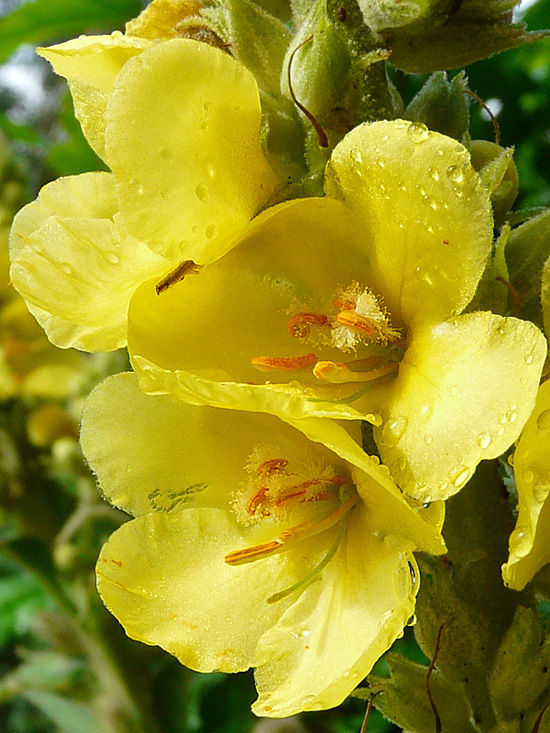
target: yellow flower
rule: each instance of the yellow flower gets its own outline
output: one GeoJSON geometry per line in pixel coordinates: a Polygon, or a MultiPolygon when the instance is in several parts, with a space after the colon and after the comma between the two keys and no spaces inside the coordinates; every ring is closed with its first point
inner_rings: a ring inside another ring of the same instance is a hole
{"type": "Polygon", "coordinates": [[[160,278],[184,258],[207,263],[229,250],[235,237],[269,197],[275,178],[263,155],[259,140],[261,116],[257,86],[250,72],[222,51],[198,42],[179,38],[156,42],[115,33],[111,36],[83,37],[40,51],[60,74],[68,78],[77,113],[88,141],[113,172],[97,172],[59,179],[43,188],[37,200],[24,208],[15,219],[11,234],[12,281],[55,345],[94,351],[111,351],[126,344],[128,302],[137,286],[151,277],[160,278]]]}
{"type": "Polygon", "coordinates": [[[513,457],[514,470],[519,501],[517,523],[509,542],[509,557],[507,563],[503,565],[503,577],[506,585],[520,591],[543,566],[550,562],[550,502],[548,498],[550,491],[550,381],[546,381],[540,387],[534,409],[524,428],[513,457]]]}
{"type": "Polygon", "coordinates": [[[350,132],[333,152],[326,171],[326,197],[288,201],[267,210],[254,219],[231,252],[205,267],[201,260],[186,261],[166,279],[149,281],[136,290],[129,309],[129,349],[144,392],[170,393],[186,402],[277,414],[287,421],[311,416],[371,421],[381,457],[400,486],[422,502],[447,497],[464,485],[481,459],[497,457],[517,438],[533,406],[546,348],[543,336],[533,324],[487,312],[463,313],[475,292],[491,248],[492,224],[490,198],[472,167],[466,149],[455,141],[412,122],[396,121],[363,125],[350,132]]]}
{"type": "MultiPolygon", "coordinates": [[[[236,672],[255,666],[259,698],[254,707],[256,714],[276,717],[339,705],[398,636],[413,613],[418,584],[413,550],[444,552],[440,532],[442,504],[414,511],[380,465],[366,456],[340,426],[331,423],[348,449],[351,461],[346,461],[273,416],[191,406],[164,396],[144,396],[133,373],[109,378],[92,393],[83,411],[82,446],[108,500],[136,517],[116,531],[104,547],[97,565],[98,587],[105,604],[122,623],[130,637],[161,646],[194,670],[236,672]]],[[[303,421],[314,426],[316,418],[303,421]]]]}
{"type": "Polygon", "coordinates": [[[18,395],[43,396],[57,398],[66,397],[76,389],[85,365],[82,354],[63,352],[51,344],[28,310],[24,302],[9,284],[8,236],[9,228],[9,213],[0,209],[0,399],[6,399],[18,395]]]}

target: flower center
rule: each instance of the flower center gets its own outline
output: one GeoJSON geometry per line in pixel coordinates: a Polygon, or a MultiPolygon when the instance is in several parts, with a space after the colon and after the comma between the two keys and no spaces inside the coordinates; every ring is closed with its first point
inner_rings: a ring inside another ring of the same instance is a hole
{"type": "MultiPolygon", "coordinates": [[[[292,467],[287,459],[279,457],[263,460],[266,449],[258,448],[252,455],[247,468],[250,477],[235,500],[234,507],[239,519],[247,524],[269,519],[288,525],[272,540],[234,551],[225,556],[225,562],[231,565],[245,564],[289,550],[299,542],[319,534],[341,523],[358,501],[358,496],[353,483],[349,475],[337,474],[331,467],[324,465],[308,465],[292,467]]],[[[307,577],[310,583],[327,562],[326,557],[307,577]]],[[[276,595],[278,600],[288,593],[284,591],[276,595]]],[[[298,585],[303,588],[304,578],[298,585]]],[[[292,586],[291,592],[299,587],[292,586]]]]}
{"type": "Polygon", "coordinates": [[[355,382],[367,383],[397,371],[404,344],[404,338],[401,330],[393,326],[379,299],[369,289],[354,282],[344,290],[340,290],[332,301],[333,311],[332,315],[307,311],[295,313],[288,319],[287,328],[291,337],[314,343],[318,346],[336,348],[343,352],[355,352],[362,346],[368,357],[351,360],[346,362],[323,360],[314,352],[295,357],[263,356],[252,357],[251,363],[260,371],[291,371],[311,369],[316,379],[335,384],[355,382]]]}

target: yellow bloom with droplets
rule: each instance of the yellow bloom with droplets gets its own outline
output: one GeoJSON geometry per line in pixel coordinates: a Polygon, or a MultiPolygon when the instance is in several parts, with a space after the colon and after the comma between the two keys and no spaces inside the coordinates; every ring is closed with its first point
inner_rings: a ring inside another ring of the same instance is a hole
{"type": "MultiPolygon", "coordinates": [[[[367,457],[340,426],[330,423],[350,460],[345,460],[274,416],[193,406],[162,396],[143,395],[133,374],[110,377],[92,393],[83,411],[82,447],[108,500],[136,517],[114,533],[103,549],[97,565],[98,588],[104,602],[133,639],[161,646],[194,670],[236,672],[255,667],[259,697],[253,708],[258,715],[278,717],[339,705],[404,629],[414,610],[418,576],[413,550],[443,553],[441,503],[417,511],[410,506],[382,466],[367,457]]],[[[315,432],[317,419],[304,419],[305,431],[315,432]]]]}
{"type": "Polygon", "coordinates": [[[182,262],[166,279],[148,281],[135,292],[129,310],[129,350],[143,390],[155,394],[168,393],[192,403],[277,414],[287,420],[299,420],[309,416],[371,421],[380,455],[401,487],[422,502],[446,498],[464,486],[480,460],[498,457],[518,436],[533,406],[547,346],[541,332],[531,323],[486,312],[464,313],[476,290],[491,248],[493,232],[490,200],[462,144],[413,122],[391,121],[363,125],[350,132],[334,150],[326,170],[325,197],[287,201],[263,212],[251,222],[232,251],[206,266],[200,259],[182,262]]]}
{"type": "Polygon", "coordinates": [[[110,36],[85,36],[39,51],[69,83],[78,117],[90,144],[112,170],[59,179],[45,186],[36,201],[25,207],[15,218],[10,241],[11,279],[54,344],[92,351],[110,351],[126,344],[128,303],[136,288],[151,277],[159,279],[185,258],[208,263],[230,249],[237,235],[266,201],[274,186],[274,176],[263,155],[260,143],[261,114],[257,84],[250,73],[226,53],[203,43],[179,38],[156,42],[115,32],[110,36]]]}
{"type": "Polygon", "coordinates": [[[523,430],[513,457],[513,461],[519,502],[517,524],[509,539],[509,557],[507,563],[503,565],[503,577],[506,585],[520,591],[543,566],[550,562],[550,545],[548,540],[550,529],[550,502],[548,498],[550,494],[550,382],[546,381],[540,386],[535,407],[523,430]]]}

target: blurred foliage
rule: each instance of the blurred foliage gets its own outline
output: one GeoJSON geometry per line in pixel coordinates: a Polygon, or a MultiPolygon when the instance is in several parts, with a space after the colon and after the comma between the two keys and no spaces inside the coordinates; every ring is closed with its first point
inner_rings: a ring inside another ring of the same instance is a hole
{"type": "MultiPolygon", "coordinates": [[[[5,733],[161,733],[285,733],[360,733],[366,701],[352,698],[338,709],[302,715],[290,721],[258,721],[248,710],[254,697],[253,675],[200,675],[188,670],[160,650],[131,642],[97,599],[93,582],[94,562],[102,543],[125,517],[104,504],[95,490],[93,478],[81,459],[73,437],[64,437],[52,445],[35,446],[25,430],[30,414],[44,401],[11,399],[0,405],[0,690],[0,729],[5,733]]],[[[470,88],[497,107],[502,146],[514,146],[521,187],[516,209],[550,205],[550,40],[478,61],[466,70],[470,88]]],[[[18,205],[33,198],[42,184],[59,176],[103,168],[103,164],[88,147],[73,114],[70,98],[41,59],[27,59],[23,64],[34,73],[43,92],[26,105],[0,73],[0,127],[10,144],[9,176],[23,188],[18,205]],[[18,104],[23,104],[23,114],[13,115],[18,104]]],[[[55,42],[83,33],[110,32],[138,13],[143,4],[137,0],[36,0],[24,3],[0,2],[0,62],[5,62],[22,44],[55,42]]],[[[68,408],[77,413],[82,396],[105,375],[125,368],[125,357],[120,355],[108,363],[90,363],[87,380],[74,395],[68,408]]],[[[404,637],[395,644],[392,652],[425,667],[429,662],[416,642],[411,628],[407,628],[404,637]]],[[[471,137],[494,140],[494,127],[478,104],[470,99],[471,137]]],[[[428,75],[406,75],[394,69],[392,77],[407,106],[425,82],[428,75]]],[[[538,0],[523,17],[530,31],[550,26],[550,0],[538,0]]],[[[388,733],[399,730],[374,710],[369,720],[368,733],[388,733]]],[[[373,671],[379,679],[389,676],[388,659],[382,659],[373,671]]],[[[540,609],[548,624],[550,606],[547,601],[540,609]]],[[[462,90],[461,76],[451,89],[462,90]]],[[[10,61],[10,70],[16,68],[17,56],[10,61]]]]}

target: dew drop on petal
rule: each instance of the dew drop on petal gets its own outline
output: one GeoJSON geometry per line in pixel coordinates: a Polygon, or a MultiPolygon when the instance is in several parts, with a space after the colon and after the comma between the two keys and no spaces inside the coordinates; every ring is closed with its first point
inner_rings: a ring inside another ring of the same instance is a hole
{"type": "Polygon", "coordinates": [[[208,197],[208,191],[207,187],[201,184],[200,184],[195,187],[195,194],[198,200],[203,201],[208,197]]]}
{"type": "Polygon", "coordinates": [[[521,475],[523,480],[525,483],[530,484],[534,482],[535,476],[534,472],[530,469],[528,468],[523,471],[521,475]]]}
{"type": "Polygon", "coordinates": [[[208,239],[212,239],[216,236],[218,231],[216,226],[212,224],[211,224],[206,227],[205,231],[205,235],[208,239]]]}
{"type": "Polygon", "coordinates": [[[107,261],[108,262],[113,265],[116,265],[120,263],[120,258],[118,254],[114,252],[106,252],[104,256],[107,261]]]}
{"type": "Polygon", "coordinates": [[[447,168],[446,173],[447,177],[452,181],[456,183],[461,183],[463,180],[463,172],[460,166],[456,165],[452,165],[447,168]]]}
{"type": "Polygon", "coordinates": [[[526,556],[530,551],[532,547],[532,542],[531,533],[529,527],[525,527],[519,526],[511,533],[509,543],[511,552],[520,557],[526,556]]]}
{"type": "Polygon", "coordinates": [[[540,413],[537,419],[537,427],[540,431],[545,432],[550,432],[550,408],[540,413]]]}
{"type": "Polygon", "coordinates": [[[525,362],[526,364],[530,364],[532,363],[534,358],[532,354],[529,354],[525,356],[525,362]]]}
{"type": "Polygon", "coordinates": [[[363,157],[361,151],[357,148],[352,148],[350,151],[350,156],[353,161],[360,164],[363,162],[363,157]]]}
{"type": "Polygon", "coordinates": [[[427,433],[424,436],[424,440],[427,445],[431,445],[433,441],[433,437],[431,434],[427,433]]]}
{"type": "Polygon", "coordinates": [[[429,131],[427,127],[422,123],[418,122],[414,122],[409,125],[407,130],[407,134],[411,142],[417,144],[422,142],[426,140],[429,136],[429,131]]]}
{"type": "Polygon", "coordinates": [[[490,446],[492,440],[490,434],[485,432],[480,432],[477,437],[477,442],[480,448],[484,450],[490,446]]]}
{"type": "Polygon", "coordinates": [[[143,186],[141,182],[137,179],[133,179],[129,181],[128,187],[130,194],[143,195],[143,186]]]}
{"type": "Polygon", "coordinates": [[[60,263],[59,265],[59,269],[64,273],[69,275],[72,274],[73,270],[72,266],[67,263],[60,263]]]}
{"type": "Polygon", "coordinates": [[[535,482],[532,488],[534,498],[537,502],[541,503],[545,502],[550,492],[550,484],[546,481],[540,480],[535,482]]]}
{"type": "Polygon", "coordinates": [[[450,477],[451,481],[455,487],[460,488],[466,483],[470,476],[471,472],[467,466],[463,465],[459,465],[451,472],[450,477]]]}

